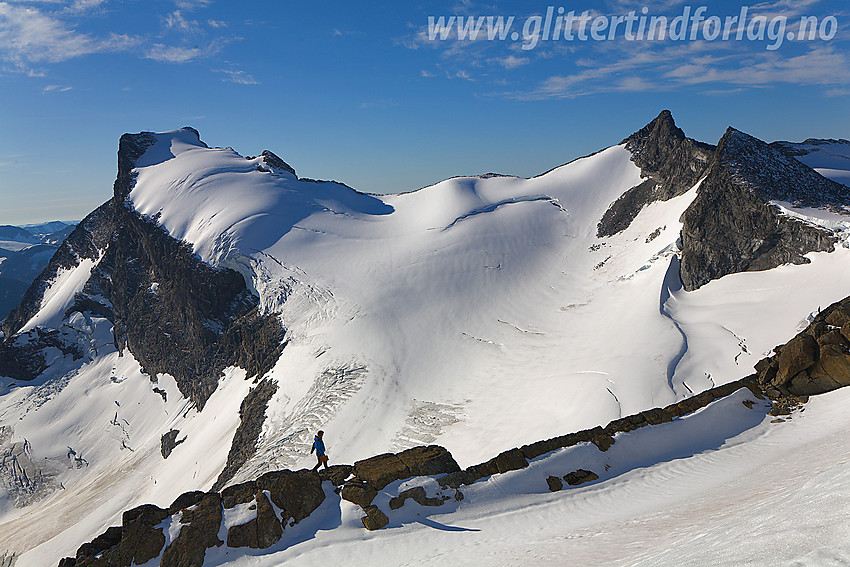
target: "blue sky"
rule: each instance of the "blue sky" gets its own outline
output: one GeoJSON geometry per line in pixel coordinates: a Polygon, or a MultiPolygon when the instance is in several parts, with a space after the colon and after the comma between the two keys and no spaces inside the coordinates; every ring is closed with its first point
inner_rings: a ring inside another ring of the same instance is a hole
{"type": "MultiPolygon", "coordinates": [[[[729,124],[765,140],[850,137],[850,14],[846,2],[770,0],[749,5],[749,16],[788,16],[787,31],[793,31],[801,16],[834,17],[838,25],[830,40],[785,41],[774,50],[768,40],[634,40],[618,35],[611,40],[527,40],[521,34],[530,17],[545,15],[549,6],[595,17],[646,13],[671,19],[701,5],[661,0],[642,2],[478,2],[471,0],[426,3],[274,2],[237,3],[220,0],[45,0],[0,2],[0,224],[80,218],[109,198],[116,171],[117,140],[123,132],[159,131],[192,125],[210,146],[230,146],[247,156],[270,148],[306,177],[339,180],[366,192],[410,191],[454,175],[496,172],[529,176],[618,142],[668,107],[688,136],[715,143],[729,124]],[[519,41],[459,40],[456,30],[444,40],[428,39],[428,16],[514,16],[519,41]]],[[[741,3],[712,2],[703,17],[739,16],[741,3]]]]}

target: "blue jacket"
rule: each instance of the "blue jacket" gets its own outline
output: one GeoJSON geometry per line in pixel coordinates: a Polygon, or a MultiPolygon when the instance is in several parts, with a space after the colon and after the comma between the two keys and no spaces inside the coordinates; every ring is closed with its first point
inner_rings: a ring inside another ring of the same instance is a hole
{"type": "Polygon", "coordinates": [[[325,447],[322,438],[315,436],[313,445],[311,449],[311,455],[315,451],[318,456],[325,456],[325,447]]]}

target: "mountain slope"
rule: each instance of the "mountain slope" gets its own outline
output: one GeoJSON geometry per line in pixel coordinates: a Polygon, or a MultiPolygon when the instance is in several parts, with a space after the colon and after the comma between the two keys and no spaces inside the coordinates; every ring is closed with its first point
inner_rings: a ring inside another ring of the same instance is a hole
{"type": "MultiPolygon", "coordinates": [[[[254,479],[266,471],[308,465],[312,432],[325,429],[332,462],[351,462],[375,454],[438,441],[453,452],[462,467],[492,456],[493,450],[592,427],[653,407],[669,404],[753,372],[755,363],[788,338],[820,307],[845,297],[850,267],[841,217],[825,222],[807,208],[769,209],[792,240],[823,234],[821,252],[793,249],[810,263],[752,272],[740,248],[719,249],[733,256],[732,269],[717,270],[695,292],[684,291],[679,274],[695,239],[678,238],[695,205],[720,191],[738,195],[759,177],[731,166],[743,151],[726,137],[716,149],[689,140],[663,115],[621,144],[530,179],[485,176],[454,178],[410,194],[369,196],[337,183],[305,180],[270,151],[248,159],[229,149],[208,148],[193,129],[122,136],[114,198],[80,223],[4,325],[5,339],[0,352],[2,444],[22,465],[0,469],[3,547],[26,552],[22,566],[73,554],[77,546],[116,522],[122,511],[150,501],[165,507],[180,494],[254,479]],[[616,233],[599,239],[600,220],[624,194],[645,183],[649,175],[655,186],[616,233]]],[[[799,170],[747,141],[785,176],[817,180],[803,164],[799,170]]],[[[734,228],[705,216],[701,223],[723,232],[734,228]]]]}

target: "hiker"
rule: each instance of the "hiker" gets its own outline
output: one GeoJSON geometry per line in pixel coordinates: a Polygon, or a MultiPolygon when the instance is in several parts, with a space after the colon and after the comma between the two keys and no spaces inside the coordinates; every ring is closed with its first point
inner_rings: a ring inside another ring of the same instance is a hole
{"type": "Polygon", "coordinates": [[[323,438],[324,431],[319,430],[314,438],[314,442],[311,449],[311,455],[315,450],[317,457],[317,463],[312,470],[316,473],[323,463],[326,470],[328,467],[328,457],[326,454],[323,438]]]}

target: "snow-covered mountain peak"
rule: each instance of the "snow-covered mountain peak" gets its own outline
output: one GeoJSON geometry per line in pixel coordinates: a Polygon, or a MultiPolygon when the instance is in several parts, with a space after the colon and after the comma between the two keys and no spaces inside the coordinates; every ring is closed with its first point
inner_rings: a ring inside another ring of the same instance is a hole
{"type": "Polygon", "coordinates": [[[176,130],[158,133],[145,132],[135,135],[138,139],[142,139],[150,144],[145,150],[143,154],[136,159],[135,163],[136,167],[146,167],[161,163],[178,156],[185,152],[208,147],[205,143],[201,141],[199,132],[190,126],[176,130]]]}

